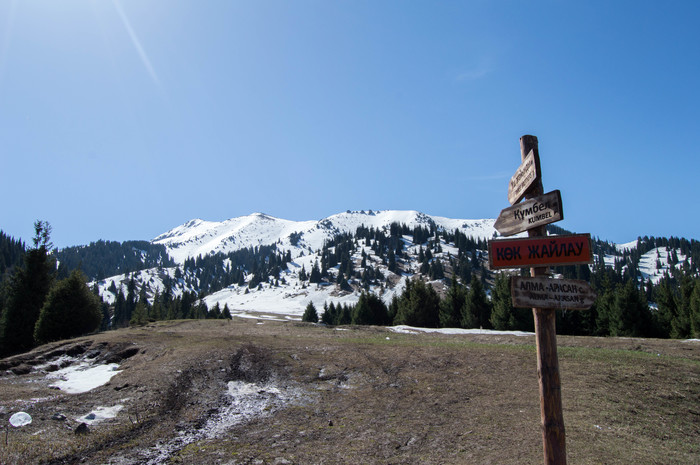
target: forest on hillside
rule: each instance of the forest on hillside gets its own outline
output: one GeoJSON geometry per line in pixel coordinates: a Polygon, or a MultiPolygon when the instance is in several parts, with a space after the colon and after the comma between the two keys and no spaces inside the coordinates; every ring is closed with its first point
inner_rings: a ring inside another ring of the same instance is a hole
{"type": "MultiPolygon", "coordinates": [[[[304,285],[336,286],[339,291],[359,293],[356,305],[340,305],[329,300],[321,310],[308,306],[303,319],[334,325],[350,324],[405,325],[432,327],[488,328],[533,331],[532,310],[513,308],[510,295],[509,272],[491,272],[486,265],[487,241],[468,237],[462,231],[439,229],[434,224],[412,227],[396,223],[385,229],[358,227],[354,233],[339,233],[325,243],[309,271],[302,267],[296,276],[304,285]],[[386,305],[373,291],[390,287],[395,276],[411,276],[403,292],[386,305]],[[431,283],[444,283],[448,291],[439,293],[431,283]]],[[[36,294],[24,333],[29,340],[16,347],[27,348],[38,342],[35,326],[52,288],[78,276],[84,283],[120,274],[128,277],[126,289],[109,288],[117,299],[110,305],[102,301],[95,285],[91,292],[100,316],[96,329],[106,330],[163,319],[231,318],[228,306],[207,308],[201,298],[231,285],[249,289],[285,285],[290,274],[291,251],[278,250],[277,245],[249,247],[230,252],[189,258],[179,267],[168,257],[165,247],[144,241],[110,242],[101,240],[85,246],[56,250],[51,246],[47,232],[39,230],[32,248],[0,231],[0,346],[9,354],[8,337],[16,336],[7,328],[21,292],[36,294]],[[134,276],[139,270],[162,269],[163,290],[151,290],[148,283],[138,283],[134,276]],[[41,266],[31,265],[40,256],[41,266]]],[[[588,266],[582,265],[552,268],[561,277],[588,280],[599,296],[590,310],[557,312],[558,334],[676,338],[700,337],[700,282],[697,263],[700,258],[700,242],[681,238],[659,238],[639,237],[635,246],[620,251],[614,244],[594,238],[595,264],[588,266]],[[642,271],[641,258],[656,249],[657,280],[642,271]]],[[[550,225],[550,233],[561,234],[568,231],[550,225]]]]}

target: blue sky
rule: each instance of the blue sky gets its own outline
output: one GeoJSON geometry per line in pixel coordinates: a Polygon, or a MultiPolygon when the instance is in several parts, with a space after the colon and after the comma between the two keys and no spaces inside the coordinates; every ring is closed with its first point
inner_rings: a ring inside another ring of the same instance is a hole
{"type": "Polygon", "coordinates": [[[562,227],[617,242],[628,242],[640,235],[700,238],[698,210],[700,107],[700,1],[361,1],[3,0],[0,6],[0,230],[29,242],[35,219],[50,221],[57,247],[107,240],[149,239],[193,218],[216,221],[257,212],[293,220],[318,219],[347,210],[411,209],[452,218],[495,218],[507,203],[507,182],[520,163],[519,138],[526,133],[538,136],[545,191],[561,189],[565,215],[562,227]]]}

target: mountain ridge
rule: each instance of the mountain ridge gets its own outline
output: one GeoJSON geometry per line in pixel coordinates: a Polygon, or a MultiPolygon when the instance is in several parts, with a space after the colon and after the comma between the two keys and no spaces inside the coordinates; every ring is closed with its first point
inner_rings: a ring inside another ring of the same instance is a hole
{"type": "Polygon", "coordinates": [[[217,222],[196,219],[190,220],[154,238],[151,243],[164,245],[175,262],[181,265],[186,259],[219,252],[226,253],[248,247],[277,244],[284,250],[291,250],[295,248],[293,237],[296,233],[309,250],[319,250],[325,242],[340,233],[353,233],[360,226],[378,229],[388,229],[392,223],[398,223],[412,228],[418,226],[429,227],[433,225],[440,229],[451,230],[460,229],[468,236],[480,239],[488,239],[498,234],[493,227],[494,219],[454,219],[430,215],[414,210],[348,211],[317,220],[296,221],[283,219],[260,213],[254,213],[217,222]]]}

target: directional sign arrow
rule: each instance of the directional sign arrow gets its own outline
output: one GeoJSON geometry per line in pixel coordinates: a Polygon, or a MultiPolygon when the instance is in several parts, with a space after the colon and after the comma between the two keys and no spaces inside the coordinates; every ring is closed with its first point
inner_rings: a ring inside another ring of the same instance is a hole
{"type": "Polygon", "coordinates": [[[500,214],[494,225],[495,229],[504,236],[509,236],[540,226],[563,220],[563,213],[560,190],[556,190],[546,194],[531,198],[510,207],[503,209],[500,214]]]}
{"type": "Polygon", "coordinates": [[[489,241],[489,261],[490,269],[499,269],[554,266],[559,265],[569,265],[593,263],[593,259],[590,234],[575,234],[569,235],[502,239],[489,241]]]}
{"type": "Polygon", "coordinates": [[[512,205],[520,201],[538,178],[539,174],[537,168],[537,164],[533,150],[531,150],[523,160],[521,164],[512,177],[509,182],[508,199],[510,204],[512,205]]]}
{"type": "Polygon", "coordinates": [[[511,292],[513,307],[520,308],[534,307],[556,309],[585,310],[592,306],[597,296],[595,292],[586,281],[567,279],[555,279],[547,277],[515,277],[511,277],[511,292]]]}

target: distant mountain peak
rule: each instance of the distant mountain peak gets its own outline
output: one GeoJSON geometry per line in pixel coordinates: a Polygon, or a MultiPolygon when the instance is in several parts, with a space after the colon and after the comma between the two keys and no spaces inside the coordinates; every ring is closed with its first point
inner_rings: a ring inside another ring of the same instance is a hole
{"type": "Polygon", "coordinates": [[[175,262],[182,263],[188,258],[218,253],[226,253],[245,248],[266,245],[279,244],[279,248],[302,254],[301,248],[315,250],[322,248],[324,243],[339,233],[353,233],[361,226],[378,229],[388,229],[393,222],[411,227],[420,226],[427,227],[434,226],[450,230],[461,229],[469,236],[484,239],[491,238],[495,232],[493,219],[474,220],[462,219],[452,219],[433,216],[414,210],[369,210],[349,211],[332,215],[318,221],[295,221],[281,219],[259,212],[218,222],[193,219],[158,236],[151,242],[164,245],[175,262]]]}

